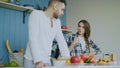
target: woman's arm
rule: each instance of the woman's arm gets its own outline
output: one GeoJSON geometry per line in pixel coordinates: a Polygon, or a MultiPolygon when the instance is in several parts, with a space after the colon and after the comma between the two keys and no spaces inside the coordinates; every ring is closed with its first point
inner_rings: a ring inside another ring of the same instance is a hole
{"type": "Polygon", "coordinates": [[[72,51],[74,47],[76,44],[77,42],[78,44],[78,38],[74,38],[74,39],[70,45],[69,47],[69,51],[72,51]]]}
{"type": "Polygon", "coordinates": [[[91,40],[90,39],[90,44],[93,49],[95,50],[95,54],[101,53],[102,52],[98,46],[91,40]]]}
{"type": "Polygon", "coordinates": [[[77,42],[78,44],[78,38],[74,36],[76,35],[74,34],[73,34],[68,38],[67,42],[69,50],[70,51],[72,51],[74,47],[76,44],[77,42]]]}

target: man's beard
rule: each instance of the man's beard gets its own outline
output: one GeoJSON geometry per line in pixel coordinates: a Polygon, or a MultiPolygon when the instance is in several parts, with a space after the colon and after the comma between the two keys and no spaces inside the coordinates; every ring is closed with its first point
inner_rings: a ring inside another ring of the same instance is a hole
{"type": "Polygon", "coordinates": [[[56,13],[54,13],[54,18],[58,19],[59,17],[60,16],[56,13]]]}

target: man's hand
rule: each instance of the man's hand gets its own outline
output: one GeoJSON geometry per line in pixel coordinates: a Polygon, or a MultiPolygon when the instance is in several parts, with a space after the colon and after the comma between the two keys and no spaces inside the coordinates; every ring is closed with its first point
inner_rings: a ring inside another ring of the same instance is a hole
{"type": "Polygon", "coordinates": [[[45,67],[45,65],[41,60],[39,63],[38,61],[35,65],[35,68],[41,68],[45,67]]]}

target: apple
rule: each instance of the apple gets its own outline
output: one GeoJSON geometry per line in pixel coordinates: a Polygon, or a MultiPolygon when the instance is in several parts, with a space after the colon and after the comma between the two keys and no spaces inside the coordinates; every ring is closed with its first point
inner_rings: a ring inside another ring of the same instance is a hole
{"type": "Polygon", "coordinates": [[[71,56],[71,60],[70,58],[71,63],[80,63],[80,57],[78,56],[71,56]]]}
{"type": "Polygon", "coordinates": [[[88,59],[88,57],[84,54],[80,54],[81,59],[83,59],[83,61],[87,61],[88,59]]]}
{"type": "Polygon", "coordinates": [[[68,26],[65,25],[61,26],[61,29],[67,29],[67,27],[68,26]]]}

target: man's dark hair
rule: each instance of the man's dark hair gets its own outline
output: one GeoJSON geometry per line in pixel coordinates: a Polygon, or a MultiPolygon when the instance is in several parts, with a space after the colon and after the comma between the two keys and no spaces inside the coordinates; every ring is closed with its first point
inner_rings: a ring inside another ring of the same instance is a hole
{"type": "Polygon", "coordinates": [[[48,6],[55,1],[57,1],[65,4],[65,7],[67,5],[66,2],[66,0],[49,0],[48,6]]]}

